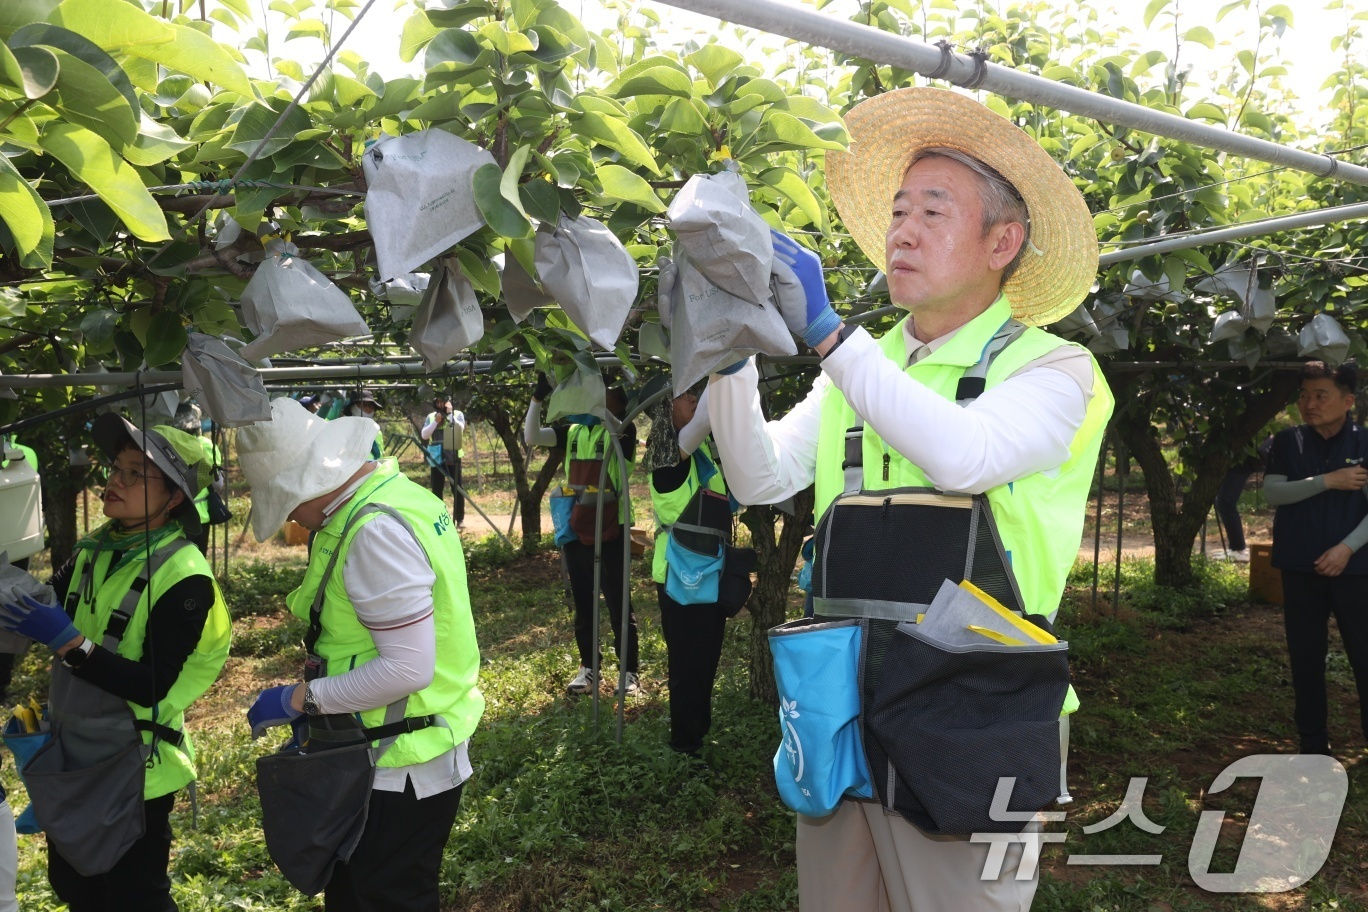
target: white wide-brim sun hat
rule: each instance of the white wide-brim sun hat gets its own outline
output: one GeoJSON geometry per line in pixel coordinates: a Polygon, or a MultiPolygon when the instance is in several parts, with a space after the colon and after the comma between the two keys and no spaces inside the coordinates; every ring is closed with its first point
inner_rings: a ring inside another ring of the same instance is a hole
{"type": "Polygon", "coordinates": [[[338,489],[369,460],[372,445],[379,431],[379,425],[371,419],[359,417],[341,417],[328,421],[310,412],[296,401],[288,398],[277,398],[271,402],[272,419],[241,428],[237,433],[237,451],[243,472],[251,488],[253,533],[258,541],[264,541],[276,532],[298,505],[338,489]]]}
{"type": "Polygon", "coordinates": [[[995,169],[1015,187],[1026,203],[1031,223],[1030,247],[1003,288],[1012,305],[1014,318],[1030,326],[1047,325],[1069,314],[1089,293],[1098,269],[1098,241],[1089,208],[1072,180],[1033,137],[974,99],[946,89],[916,86],[888,92],[858,103],[843,118],[852,139],[849,152],[827,152],[826,175],[829,194],[849,233],[876,267],[886,269],[886,236],[894,201],[913,156],[927,148],[940,147],[962,151],[995,169]]]}

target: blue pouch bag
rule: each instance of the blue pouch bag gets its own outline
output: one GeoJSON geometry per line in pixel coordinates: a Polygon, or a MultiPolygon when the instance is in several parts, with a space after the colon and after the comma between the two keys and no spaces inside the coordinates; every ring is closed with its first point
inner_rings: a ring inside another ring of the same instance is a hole
{"type": "Polygon", "coordinates": [[[726,550],[722,539],[718,536],[715,555],[701,553],[679,543],[677,535],[671,534],[666,547],[667,572],[665,585],[667,595],[680,605],[704,604],[717,603],[719,596],[719,587],[724,567],[726,550]]]}
{"type": "Polygon", "coordinates": [[[577,533],[572,529],[570,519],[577,497],[573,492],[568,494],[558,488],[549,496],[549,507],[555,535],[555,543],[557,547],[562,547],[569,542],[578,539],[577,533]]]}
{"type": "MultiPolygon", "coordinates": [[[[11,716],[3,731],[3,741],[14,755],[21,782],[23,778],[23,768],[37,751],[51,740],[50,731],[28,732],[17,718],[11,716]]],[[[16,819],[15,824],[18,833],[32,835],[43,831],[39,825],[31,802],[16,819]]]]}
{"type": "Polygon", "coordinates": [[[869,798],[874,795],[861,735],[858,671],[862,634],[859,619],[834,620],[803,618],[771,628],[768,634],[780,704],[781,743],[774,757],[775,780],[781,798],[787,807],[810,817],[822,817],[834,812],[843,796],[869,798]]]}

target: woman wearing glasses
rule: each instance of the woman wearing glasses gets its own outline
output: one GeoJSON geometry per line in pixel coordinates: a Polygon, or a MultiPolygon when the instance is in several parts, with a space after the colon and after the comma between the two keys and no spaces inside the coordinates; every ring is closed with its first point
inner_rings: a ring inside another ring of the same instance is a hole
{"type": "Polygon", "coordinates": [[[57,896],[75,912],[134,909],[162,912],[178,908],[170,895],[168,868],[172,834],[168,819],[178,791],[195,780],[194,753],[184,722],[184,710],[214,682],[229,655],[230,614],[203,554],[186,540],[200,531],[194,496],[210,482],[211,469],[199,444],[184,432],[162,425],[143,432],[116,414],[104,414],[93,423],[92,436],[111,464],[102,506],[109,521],[79,542],[71,559],[50,580],[57,604],[45,604],[28,596],[2,605],[0,625],[50,647],[55,653],[49,702],[53,739],[23,768],[31,799],[48,841],[49,879],[57,896]]]}

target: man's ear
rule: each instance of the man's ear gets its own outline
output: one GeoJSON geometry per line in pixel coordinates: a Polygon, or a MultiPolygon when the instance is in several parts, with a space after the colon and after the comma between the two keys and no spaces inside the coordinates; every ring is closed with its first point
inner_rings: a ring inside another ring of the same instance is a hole
{"type": "Polygon", "coordinates": [[[1025,239],[1025,228],[1020,222],[1004,222],[990,228],[990,237],[993,243],[988,266],[994,271],[1003,270],[1015,258],[1025,239]]]}

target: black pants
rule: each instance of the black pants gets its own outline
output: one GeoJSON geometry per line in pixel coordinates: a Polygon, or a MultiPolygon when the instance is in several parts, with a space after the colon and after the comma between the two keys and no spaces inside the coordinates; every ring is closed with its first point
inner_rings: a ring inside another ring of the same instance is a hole
{"type": "Polygon", "coordinates": [[[51,886],[59,899],[68,904],[70,912],[126,912],[133,909],[142,912],[175,912],[178,908],[171,896],[168,871],[172,832],[168,819],[176,797],[172,794],[145,801],[146,834],[126,852],[108,873],[87,877],[82,875],[49,843],[48,848],[48,875],[51,886]]]}
{"type": "Polygon", "coordinates": [[[444,467],[430,466],[430,480],[432,491],[437,497],[442,498],[448,474],[455,484],[452,489],[454,501],[453,506],[453,519],[458,524],[463,524],[465,501],[456,486],[463,486],[461,459],[457,458],[452,462],[445,462],[444,467]]]}
{"type": "Polygon", "coordinates": [[[663,636],[666,641],[669,684],[669,703],[671,727],[670,746],[677,751],[694,754],[700,749],[711,726],[711,701],[723,643],[727,611],[716,604],[698,605],[681,605],[668,596],[664,584],[657,584],[663,636]]]}
{"type": "Polygon", "coordinates": [[[349,862],[337,864],[325,891],[325,912],[438,912],[440,905],[439,885],[442,856],[457,813],[463,786],[418,800],[410,781],[403,792],[372,790],[364,832],[349,862]]]}
{"type": "MultiPolygon", "coordinates": [[[[629,601],[627,608],[630,618],[629,636],[625,655],[620,640],[623,612],[623,537],[628,533],[621,526],[618,538],[603,543],[600,586],[609,610],[613,633],[614,648],[621,664],[629,672],[638,672],[638,635],[636,622],[629,601]]],[[[581,665],[593,668],[593,613],[594,547],[575,540],[565,544],[564,549],[575,609],[574,627],[581,665]]]]}
{"type": "Polygon", "coordinates": [[[1252,472],[1242,469],[1232,469],[1224,476],[1215,500],[1215,509],[1219,520],[1226,533],[1228,550],[1245,551],[1246,543],[1243,525],[1238,509],[1238,501],[1252,472]]]}
{"type": "Polygon", "coordinates": [[[1361,726],[1368,738],[1368,576],[1327,577],[1312,573],[1283,571],[1284,615],[1295,700],[1294,718],[1304,753],[1324,750],[1328,741],[1325,671],[1328,648],[1328,619],[1334,615],[1355,679],[1359,697],[1361,726]]]}

